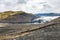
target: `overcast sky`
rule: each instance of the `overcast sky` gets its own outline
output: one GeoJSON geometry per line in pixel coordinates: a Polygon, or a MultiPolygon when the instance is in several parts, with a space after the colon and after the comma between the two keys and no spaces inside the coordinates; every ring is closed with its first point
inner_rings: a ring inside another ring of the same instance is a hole
{"type": "Polygon", "coordinates": [[[9,10],[15,10],[13,11],[19,10],[31,13],[49,13],[53,12],[56,13],[60,13],[60,0],[0,0],[0,10],[1,12],[9,10]]]}

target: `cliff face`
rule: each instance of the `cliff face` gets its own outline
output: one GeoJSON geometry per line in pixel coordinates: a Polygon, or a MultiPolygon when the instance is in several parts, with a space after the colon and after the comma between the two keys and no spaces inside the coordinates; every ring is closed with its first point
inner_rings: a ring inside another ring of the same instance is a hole
{"type": "Polygon", "coordinates": [[[20,23],[24,23],[31,22],[34,17],[37,17],[35,16],[31,14],[30,14],[20,11],[12,12],[14,11],[8,11],[6,12],[5,12],[1,14],[0,15],[0,23],[15,23],[13,22],[20,23]]]}

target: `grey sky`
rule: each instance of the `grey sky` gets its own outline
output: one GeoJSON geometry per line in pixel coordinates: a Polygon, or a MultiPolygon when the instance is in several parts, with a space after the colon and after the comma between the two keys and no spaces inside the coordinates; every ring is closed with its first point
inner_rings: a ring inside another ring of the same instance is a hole
{"type": "Polygon", "coordinates": [[[60,0],[0,0],[0,11],[2,12],[3,11],[12,10],[16,11],[14,10],[19,10],[27,12],[31,13],[29,12],[34,13],[40,13],[38,12],[43,13],[48,13],[52,12],[56,13],[60,13],[60,0]]]}

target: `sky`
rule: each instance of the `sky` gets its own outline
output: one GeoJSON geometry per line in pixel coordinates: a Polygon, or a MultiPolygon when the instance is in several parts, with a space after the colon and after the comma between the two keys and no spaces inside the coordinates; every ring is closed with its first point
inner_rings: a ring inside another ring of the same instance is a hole
{"type": "Polygon", "coordinates": [[[60,0],[0,0],[0,12],[7,11],[12,11],[10,10],[15,11],[19,11],[17,10],[22,11],[24,11],[30,13],[36,14],[37,13],[52,13],[50,12],[56,13],[60,13],[60,0]]]}

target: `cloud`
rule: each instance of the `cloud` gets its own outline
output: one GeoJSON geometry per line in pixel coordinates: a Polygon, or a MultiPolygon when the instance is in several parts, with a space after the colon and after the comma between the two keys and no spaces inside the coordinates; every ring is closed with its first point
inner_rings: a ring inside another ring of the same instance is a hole
{"type": "Polygon", "coordinates": [[[52,6],[53,13],[54,12],[60,13],[60,0],[45,0],[50,6],[52,6]]]}
{"type": "Polygon", "coordinates": [[[18,0],[18,2],[16,3],[21,4],[26,4],[28,0],[18,0]]]}
{"type": "Polygon", "coordinates": [[[48,13],[52,12],[56,13],[60,13],[60,0],[0,0],[0,11],[12,10],[16,11],[17,10],[26,11],[24,12],[28,12],[31,13],[29,12],[34,13],[48,13]]]}

